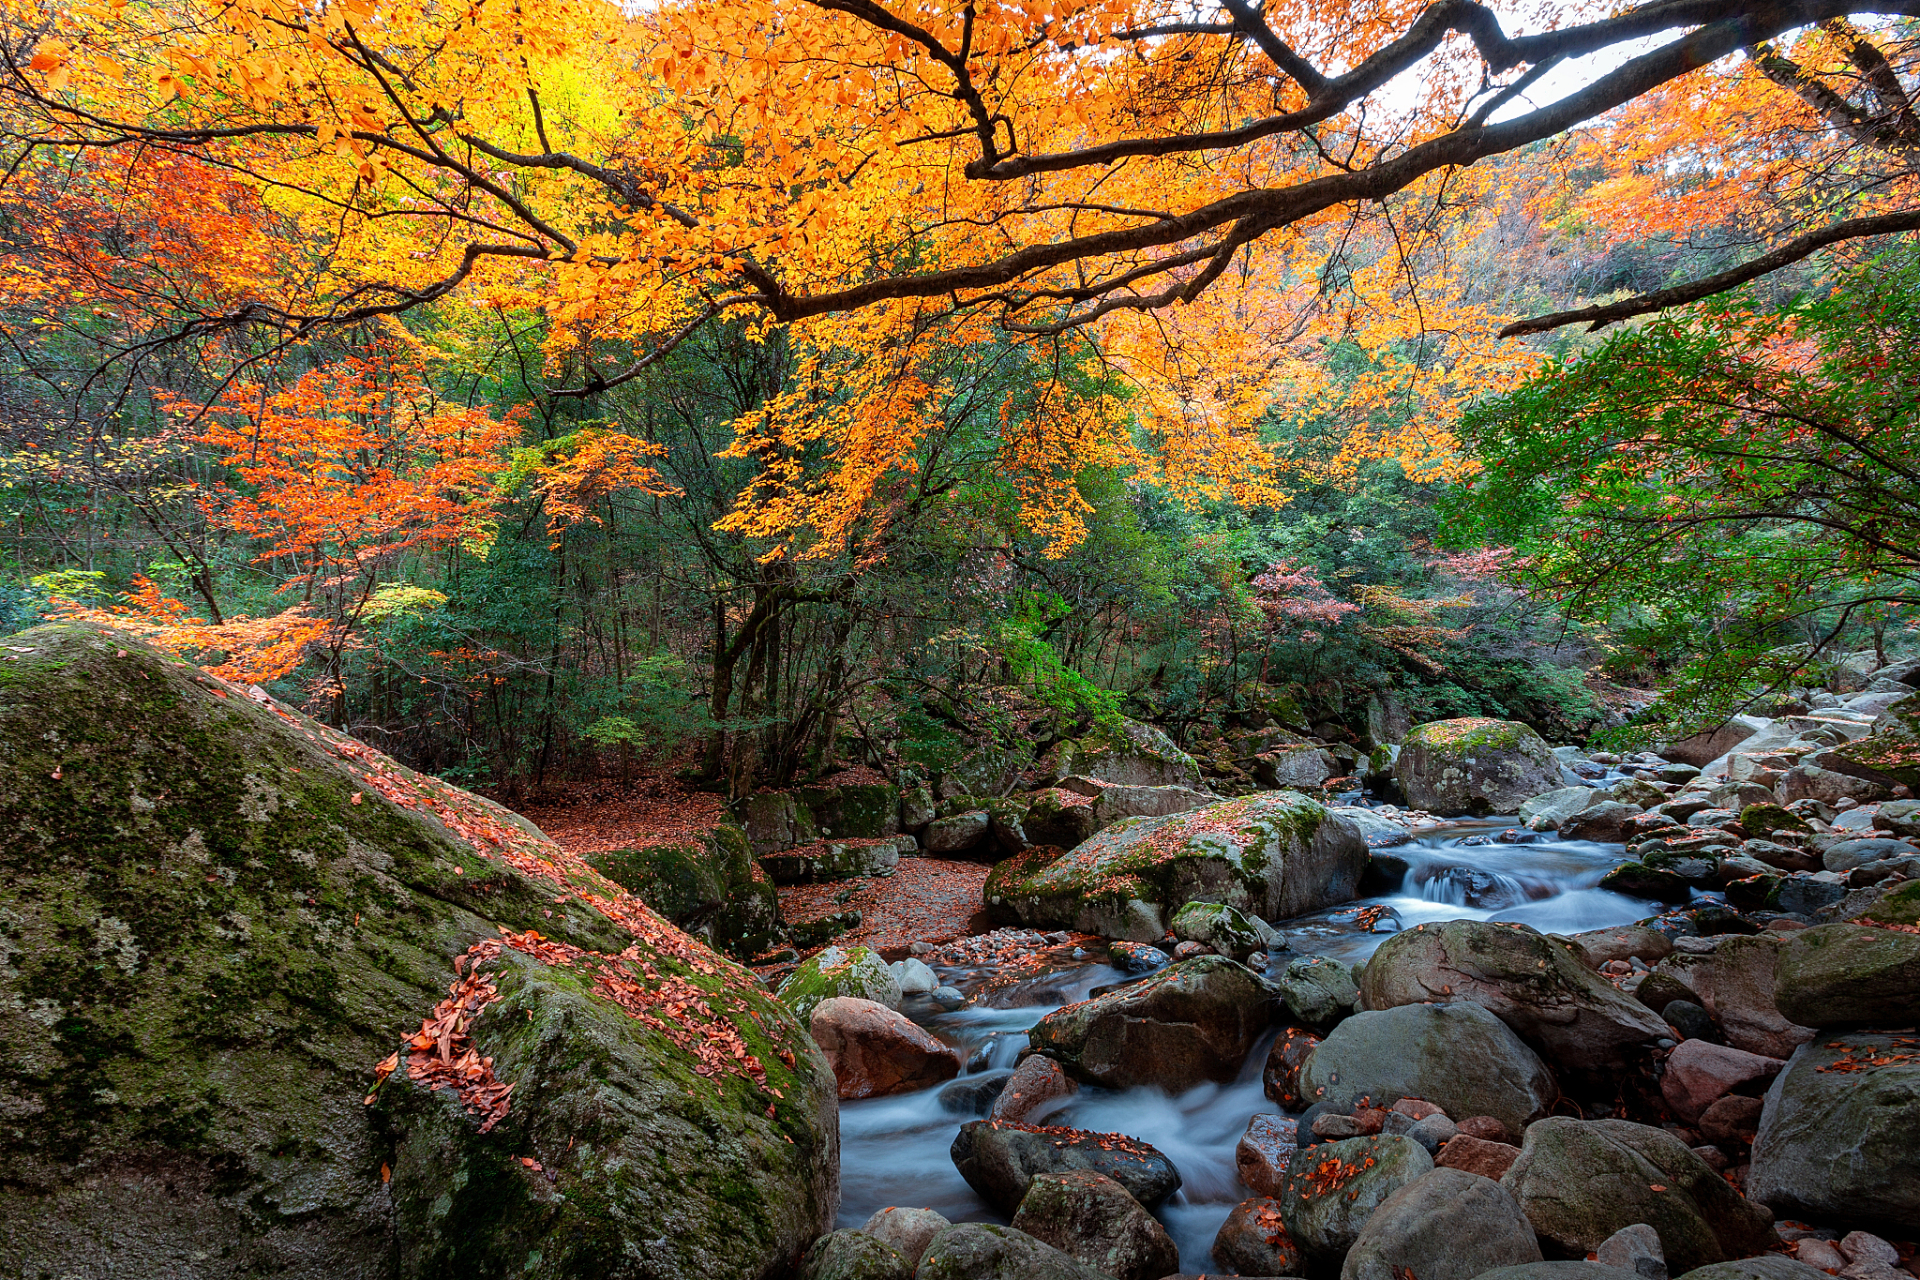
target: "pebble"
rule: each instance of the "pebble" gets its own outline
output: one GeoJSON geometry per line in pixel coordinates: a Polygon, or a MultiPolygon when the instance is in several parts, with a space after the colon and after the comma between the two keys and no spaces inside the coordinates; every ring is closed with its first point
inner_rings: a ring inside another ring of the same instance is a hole
{"type": "Polygon", "coordinates": [[[1890,1243],[1871,1233],[1856,1230],[1848,1234],[1840,1240],[1838,1247],[1849,1263],[1878,1262],[1891,1266],[1898,1265],[1899,1253],[1890,1243]]]}
{"type": "Polygon", "coordinates": [[[1833,1242],[1808,1236],[1798,1241],[1795,1246],[1795,1256],[1802,1262],[1825,1271],[1837,1271],[1847,1265],[1847,1261],[1833,1242]]]}

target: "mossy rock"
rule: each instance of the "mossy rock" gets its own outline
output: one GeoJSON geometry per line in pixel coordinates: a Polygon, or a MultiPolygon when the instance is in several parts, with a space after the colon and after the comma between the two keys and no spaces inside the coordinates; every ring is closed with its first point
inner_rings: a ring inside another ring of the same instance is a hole
{"type": "Polygon", "coordinates": [[[829,946],[800,965],[781,985],[778,998],[802,1021],[809,1019],[814,1008],[826,999],[846,997],[870,1000],[897,1010],[903,1002],[903,995],[887,964],[878,954],[863,946],[847,948],[829,946]]]}
{"type": "Polygon", "coordinates": [[[759,858],[759,866],[774,885],[782,885],[833,882],[863,877],[891,875],[897,867],[900,855],[897,844],[890,839],[824,840],[818,843],[759,858]]]}
{"type": "Polygon", "coordinates": [[[609,879],[639,897],[670,922],[735,955],[752,957],[770,946],[779,929],[778,901],[773,882],[755,864],[744,829],[725,823],[695,840],[587,854],[585,860],[609,879]]]}
{"type": "Polygon", "coordinates": [[[890,784],[875,784],[844,785],[839,788],[839,799],[832,823],[833,834],[843,837],[872,838],[892,836],[900,830],[900,790],[890,784]]]}
{"type": "Polygon", "coordinates": [[[1022,880],[1000,877],[987,894],[987,908],[1034,927],[1078,929],[1141,942],[1158,942],[1165,918],[1190,902],[1220,902],[1268,919],[1287,918],[1350,900],[1369,862],[1366,843],[1355,824],[1296,792],[1269,792],[1227,801],[1167,817],[1126,819],[1104,830],[1022,880]]]}
{"type": "Polygon", "coordinates": [[[1395,777],[1410,806],[1445,816],[1515,814],[1524,800],[1562,787],[1561,766],[1544,740],[1524,723],[1481,718],[1465,718],[1426,723],[1409,731],[1395,765],[1395,777]]]}
{"type": "Polygon", "coordinates": [[[1899,700],[1885,708],[1866,737],[1836,746],[1831,753],[1846,763],[1845,772],[1856,773],[1886,785],[1904,784],[1920,792],[1920,694],[1899,700]]]}
{"type": "Polygon", "coordinates": [[[1066,741],[1054,749],[1048,770],[1055,778],[1078,775],[1104,782],[1127,785],[1201,787],[1203,783],[1200,765],[1159,728],[1124,718],[1111,726],[1098,726],[1079,739],[1066,741]]]}
{"type": "Polygon", "coordinates": [[[1776,804],[1760,803],[1747,805],[1741,810],[1739,820],[1741,826],[1750,839],[1764,839],[1781,830],[1810,833],[1814,830],[1805,820],[1776,804]]]}
{"type": "Polygon", "coordinates": [[[23,1274],[273,1274],[292,1277],[770,1275],[789,1269],[838,1208],[837,1107],[832,1071],[797,1021],[752,979],[507,810],[433,779],[273,702],[114,633],[65,623],[14,635],[0,667],[0,958],[0,1252],[23,1274]],[[455,981],[494,985],[448,1046],[467,1044],[511,1092],[490,1127],[448,1090],[430,1090],[403,1067],[375,1088],[375,1067],[416,1034],[455,981]]]}
{"type": "Polygon", "coordinates": [[[1602,889],[1632,897],[1678,904],[1690,901],[1693,884],[1675,871],[1656,865],[1650,860],[1646,862],[1629,861],[1616,866],[1603,877],[1598,886],[1602,889]]]}

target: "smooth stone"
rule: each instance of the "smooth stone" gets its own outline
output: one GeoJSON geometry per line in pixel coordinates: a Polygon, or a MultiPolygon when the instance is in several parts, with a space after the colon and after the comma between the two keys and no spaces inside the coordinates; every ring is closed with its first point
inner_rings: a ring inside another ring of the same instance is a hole
{"type": "Polygon", "coordinates": [[[1062,1251],[1013,1228],[984,1223],[963,1223],[948,1227],[933,1238],[914,1275],[916,1280],[1113,1280],[1062,1251]]]}
{"type": "Polygon", "coordinates": [[[1369,1215],[1341,1265],[1341,1280],[1402,1280],[1409,1274],[1424,1280],[1472,1280],[1492,1269],[1541,1261],[1543,1256],[1530,1223],[1513,1196],[1499,1183],[1463,1170],[1443,1167],[1431,1170],[1396,1190],[1369,1215]]]}
{"type": "Polygon", "coordinates": [[[1091,1171],[1036,1175],[1012,1220],[1013,1227],[1116,1280],[1156,1280],[1179,1267],[1178,1250],[1162,1225],[1115,1180],[1091,1171]]]}
{"type": "Polygon", "coordinates": [[[860,1229],[893,1247],[908,1261],[910,1267],[917,1267],[934,1236],[952,1224],[942,1215],[933,1209],[886,1207],[874,1213],[860,1229]]]}
{"type": "Polygon", "coordinates": [[[1180,1176],[1170,1160],[1151,1145],[1121,1135],[980,1121],[962,1124],[949,1152],[962,1177],[990,1204],[1011,1218],[1037,1174],[1091,1170],[1112,1178],[1149,1209],[1181,1186],[1180,1176]]]}

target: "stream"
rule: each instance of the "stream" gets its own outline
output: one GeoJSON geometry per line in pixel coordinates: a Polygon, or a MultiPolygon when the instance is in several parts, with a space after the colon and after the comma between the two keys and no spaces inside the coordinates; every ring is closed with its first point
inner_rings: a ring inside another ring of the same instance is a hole
{"type": "MultiPolygon", "coordinates": [[[[1322,954],[1356,965],[1399,928],[1454,919],[1515,920],[1545,932],[1570,933],[1634,922],[1658,911],[1657,905],[1598,889],[1599,880],[1625,856],[1621,845],[1566,841],[1513,829],[1512,819],[1452,823],[1392,849],[1375,850],[1406,864],[1400,890],[1294,919],[1275,922],[1293,949],[1275,954],[1272,973],[1301,956],[1322,954]]],[[[1183,1187],[1154,1211],[1180,1249],[1182,1271],[1212,1271],[1212,1240],[1231,1209],[1250,1194],[1237,1178],[1234,1150],[1252,1115],[1280,1111],[1262,1092],[1261,1072],[1275,1031],[1261,1039],[1232,1085],[1203,1084],[1174,1096],[1150,1088],[1116,1091],[1088,1087],[1030,1122],[1125,1134],[1152,1144],[1173,1161],[1183,1187]]],[[[841,1104],[842,1227],[860,1227],[877,1210],[887,1206],[930,1207],[954,1221],[1006,1222],[972,1191],[950,1161],[949,1147],[961,1124],[978,1117],[945,1110],[937,1089],[841,1104]]],[[[948,1011],[927,998],[909,998],[903,1013],[960,1050],[969,1066],[961,1078],[1011,1068],[1026,1043],[1026,1031],[1055,1008],[1085,998],[1092,989],[1134,978],[1089,952],[978,997],[965,1007],[948,1011]]],[[[935,966],[942,980],[972,995],[991,985],[989,969],[935,966]]]]}

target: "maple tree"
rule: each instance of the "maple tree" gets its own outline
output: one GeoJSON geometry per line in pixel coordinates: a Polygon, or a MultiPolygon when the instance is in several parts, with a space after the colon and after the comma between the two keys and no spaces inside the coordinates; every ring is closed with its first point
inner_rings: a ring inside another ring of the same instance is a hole
{"type": "MultiPolygon", "coordinates": [[[[1052,462],[1090,449],[1127,462],[1183,495],[1271,501],[1276,460],[1254,425],[1277,394],[1309,402],[1327,387],[1303,335],[1353,331],[1388,364],[1357,404],[1400,392],[1445,403],[1525,374],[1533,357],[1492,341],[1501,317],[1439,247],[1461,208],[1487,195],[1474,163],[1553,138],[1807,26],[1846,20],[1857,3],[1665,0],[1603,15],[1575,6],[1542,12],[1517,36],[1473,0],[1324,7],[1294,2],[1187,7],[1160,0],[1056,0],[887,6],[867,0],[675,5],[637,16],[591,0],[526,0],[512,7],[376,0],[312,7],[288,0],[15,6],[4,29],[6,132],[17,174],[128,146],[194,159],[245,181],[310,262],[292,289],[242,290],[225,309],[196,316],[195,332],[255,330],[282,344],[464,296],[539,311],[551,321],[544,357],[570,377],[554,394],[590,397],[643,373],[699,328],[730,312],[786,324],[839,391],[832,414],[797,392],[740,421],[738,449],[807,459],[766,468],[729,518],[807,546],[843,527],[916,443],[942,386],[920,368],[932,349],[982,340],[986,325],[1068,352],[1079,329],[1131,389],[1124,415],[1113,402],[1051,401],[1052,379],[1035,382],[1041,408],[1005,455],[1039,477],[1026,495],[1032,517],[1073,537],[1052,462]],[[1556,67],[1600,55],[1618,63],[1542,106],[1528,95],[1556,67]],[[1441,349],[1394,355],[1396,342],[1445,332],[1441,349]]],[[[1773,50],[1759,60],[1793,103],[1835,119],[1820,60],[1773,50]]],[[[1452,440],[1430,420],[1362,451],[1403,454],[1451,474],[1452,440]]],[[[1798,126],[1772,107],[1770,118],[1714,120],[1729,149],[1798,126]]],[[[1886,95],[1882,73],[1862,71],[1867,92],[1886,95]]]]}

